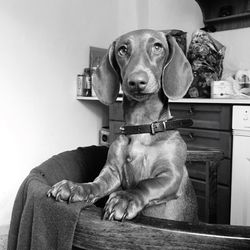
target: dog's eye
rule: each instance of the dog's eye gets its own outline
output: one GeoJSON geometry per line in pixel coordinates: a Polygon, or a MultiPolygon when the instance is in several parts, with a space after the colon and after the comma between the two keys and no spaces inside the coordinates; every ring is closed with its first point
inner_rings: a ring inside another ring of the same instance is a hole
{"type": "Polygon", "coordinates": [[[122,46],[118,49],[118,53],[120,56],[124,56],[128,54],[128,50],[127,46],[124,45],[122,46]]]}
{"type": "Polygon", "coordinates": [[[163,50],[163,45],[160,43],[155,43],[153,46],[153,52],[157,54],[161,53],[163,50]]]}

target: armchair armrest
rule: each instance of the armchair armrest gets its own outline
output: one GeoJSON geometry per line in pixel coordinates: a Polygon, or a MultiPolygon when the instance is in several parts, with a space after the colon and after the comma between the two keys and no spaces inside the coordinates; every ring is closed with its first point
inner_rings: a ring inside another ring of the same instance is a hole
{"type": "Polygon", "coordinates": [[[207,224],[202,223],[195,225],[190,223],[173,221],[148,217],[143,216],[139,216],[135,219],[131,221],[120,222],[116,221],[106,221],[101,219],[102,209],[92,206],[82,211],[74,235],[73,246],[77,249],[149,249],[233,249],[250,249],[250,227],[207,224]]]}

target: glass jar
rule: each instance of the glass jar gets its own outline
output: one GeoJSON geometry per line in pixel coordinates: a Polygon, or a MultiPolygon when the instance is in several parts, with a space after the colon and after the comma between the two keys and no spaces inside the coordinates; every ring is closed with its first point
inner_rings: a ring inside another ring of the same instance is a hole
{"type": "Polygon", "coordinates": [[[83,87],[84,89],[83,80],[83,75],[78,74],[77,77],[77,96],[83,96],[83,87]]]}
{"type": "Polygon", "coordinates": [[[91,75],[90,68],[86,68],[84,69],[83,78],[83,96],[91,96],[91,75]]]}
{"type": "Polygon", "coordinates": [[[90,68],[91,82],[91,93],[92,97],[96,97],[96,94],[93,88],[93,75],[95,74],[96,68],[97,67],[94,67],[90,68]]]}

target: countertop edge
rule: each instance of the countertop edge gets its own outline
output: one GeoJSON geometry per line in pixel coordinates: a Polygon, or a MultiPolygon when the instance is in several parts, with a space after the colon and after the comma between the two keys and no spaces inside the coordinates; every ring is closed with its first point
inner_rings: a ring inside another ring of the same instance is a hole
{"type": "MultiPolygon", "coordinates": [[[[225,104],[238,105],[236,104],[245,105],[250,105],[250,98],[248,99],[233,99],[215,98],[181,98],[183,99],[169,100],[169,103],[191,103],[210,104],[225,104]]],[[[94,101],[98,101],[98,98],[96,97],[84,97],[76,96],[77,100],[85,100],[94,101]]],[[[121,100],[122,102],[122,97],[118,97],[116,101],[120,102],[121,100]]]]}

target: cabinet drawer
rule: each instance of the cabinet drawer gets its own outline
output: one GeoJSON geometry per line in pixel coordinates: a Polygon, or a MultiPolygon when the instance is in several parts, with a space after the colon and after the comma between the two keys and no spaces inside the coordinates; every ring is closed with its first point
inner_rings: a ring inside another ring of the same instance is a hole
{"type": "Polygon", "coordinates": [[[229,132],[217,131],[198,129],[194,129],[190,128],[191,129],[179,129],[181,135],[185,142],[187,143],[188,149],[197,149],[197,150],[201,149],[205,150],[209,148],[215,148],[219,149],[223,151],[225,157],[230,158],[231,158],[231,133],[229,132]]]}
{"type": "MultiPolygon", "coordinates": [[[[206,162],[202,161],[198,161],[192,162],[193,161],[189,162],[186,162],[186,165],[190,178],[192,178],[204,181],[206,180],[206,162]]],[[[231,167],[230,169],[231,163],[232,162],[228,159],[224,159],[218,164],[217,173],[217,183],[220,184],[230,186],[231,180],[230,176],[231,172],[231,167]]]]}
{"type": "Polygon", "coordinates": [[[189,118],[193,119],[194,125],[193,123],[193,127],[198,128],[212,129],[221,130],[231,130],[231,106],[214,104],[178,104],[170,103],[170,109],[173,116],[179,118],[189,118]]]}
{"type": "Polygon", "coordinates": [[[119,121],[123,121],[124,117],[123,118],[123,113],[122,102],[115,102],[115,103],[109,106],[109,119],[112,120],[119,121]]]}

